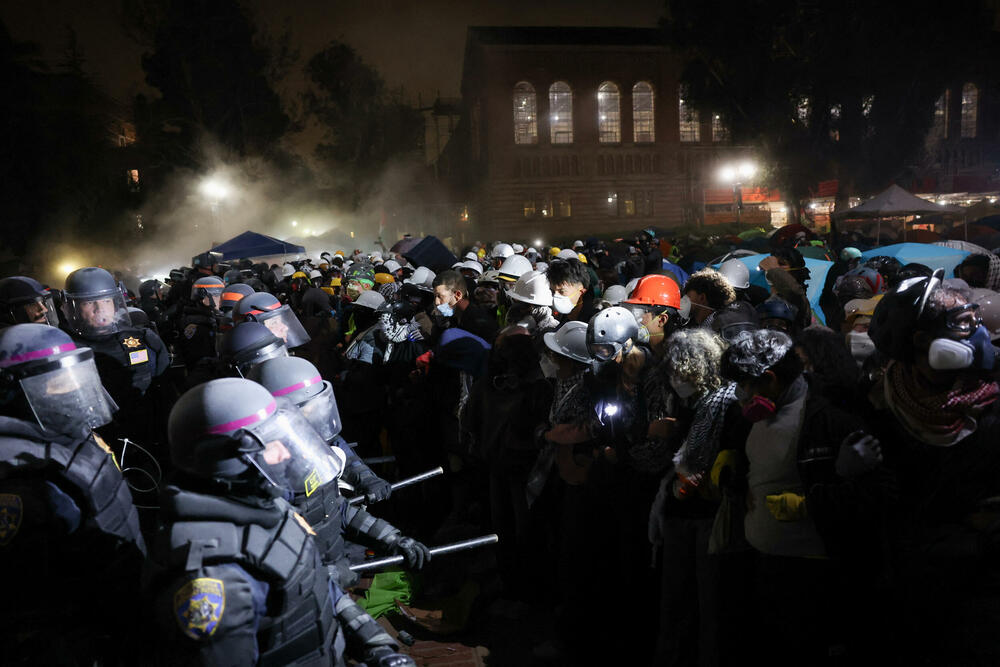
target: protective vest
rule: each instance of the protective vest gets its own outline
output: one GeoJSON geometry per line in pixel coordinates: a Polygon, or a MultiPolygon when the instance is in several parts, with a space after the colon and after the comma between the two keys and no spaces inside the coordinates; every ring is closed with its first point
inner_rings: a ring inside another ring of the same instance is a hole
{"type": "Polygon", "coordinates": [[[93,338],[86,338],[74,335],[75,341],[94,350],[96,363],[103,383],[121,409],[128,409],[134,401],[135,394],[143,395],[148,389],[157,373],[160,362],[156,355],[162,352],[163,344],[158,340],[151,347],[149,337],[159,338],[147,330],[135,328],[129,328],[109,335],[93,338]]]}
{"type": "Polygon", "coordinates": [[[328,664],[337,663],[332,654],[338,627],[326,568],[322,565],[311,527],[283,500],[276,500],[273,509],[257,509],[221,498],[168,487],[163,501],[171,522],[151,547],[150,560],[170,571],[196,572],[205,565],[237,563],[252,576],[269,585],[268,599],[276,601],[279,607],[267,610],[268,615],[260,619],[257,634],[259,653],[258,664],[263,666],[328,664]]]}
{"type": "Polygon", "coordinates": [[[15,475],[21,472],[49,470],[55,469],[60,478],[79,491],[78,497],[84,500],[87,517],[99,530],[134,544],[145,554],[145,547],[139,524],[138,514],[129,491],[111,451],[105,444],[99,444],[93,436],[69,445],[34,441],[3,434],[0,438],[0,475],[15,475]]]}
{"type": "Polygon", "coordinates": [[[316,533],[316,541],[324,563],[333,564],[343,556],[345,547],[343,536],[343,515],[346,499],[340,494],[337,481],[334,480],[323,485],[309,497],[296,498],[296,507],[316,533]]]}

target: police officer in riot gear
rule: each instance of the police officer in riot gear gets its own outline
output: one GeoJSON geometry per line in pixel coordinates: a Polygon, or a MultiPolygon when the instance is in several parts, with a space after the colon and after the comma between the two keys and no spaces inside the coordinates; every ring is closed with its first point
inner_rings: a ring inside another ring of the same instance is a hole
{"type": "Polygon", "coordinates": [[[214,276],[207,276],[194,281],[191,292],[190,303],[185,305],[180,323],[177,344],[185,364],[189,369],[203,359],[217,357],[216,338],[218,334],[222,317],[220,310],[222,296],[225,289],[222,279],[214,276]]]}
{"type": "Polygon", "coordinates": [[[272,333],[267,327],[258,322],[243,322],[238,324],[223,337],[220,357],[223,363],[231,367],[233,371],[241,377],[245,377],[253,366],[271,358],[288,356],[288,350],[283,341],[272,333]]]}
{"type": "Polygon", "coordinates": [[[51,291],[32,278],[24,276],[14,276],[0,280],[0,327],[23,323],[47,324],[53,326],[59,326],[58,318],[51,291]]]}
{"type": "Polygon", "coordinates": [[[344,643],[356,642],[358,657],[373,666],[413,664],[396,652],[393,640],[330,581],[309,525],[283,498],[294,489],[305,492],[315,480],[337,475],[338,461],[291,403],[280,405],[261,385],[239,378],[225,378],[202,384],[183,395],[171,412],[169,427],[171,460],[179,472],[174,485],[167,487],[161,501],[163,527],[152,540],[146,583],[152,601],[158,645],[155,654],[166,664],[241,665],[341,665],[344,643]],[[357,633],[345,638],[340,626],[357,633]]]}
{"type": "Polygon", "coordinates": [[[132,326],[122,293],[111,274],[101,268],[89,267],[76,270],[67,277],[64,293],[65,299],[63,307],[68,331],[77,343],[93,349],[97,366],[102,382],[120,409],[116,419],[123,432],[140,441],[156,439],[155,427],[156,423],[153,401],[147,400],[146,395],[155,379],[167,370],[170,360],[165,345],[157,334],[148,329],[140,329],[132,326]]]}
{"type": "MultiPolygon", "coordinates": [[[[340,437],[340,418],[331,384],[322,380],[316,368],[307,360],[294,357],[270,359],[253,368],[249,377],[259,382],[275,396],[285,398],[296,404],[302,414],[335,452],[343,452],[345,463],[342,473],[345,480],[372,500],[388,497],[392,487],[377,476],[355,455],[351,446],[340,437]]],[[[430,558],[429,549],[421,543],[403,535],[392,525],[371,515],[359,505],[348,505],[339,492],[336,478],[323,479],[310,493],[308,487],[295,497],[296,504],[316,530],[325,562],[335,566],[341,585],[350,586],[357,582],[357,576],[347,568],[343,531],[347,529],[350,535],[376,544],[390,553],[403,555],[411,568],[420,569],[430,558]]]]}
{"type": "Polygon", "coordinates": [[[18,324],[0,331],[0,566],[7,574],[0,623],[4,664],[92,665],[97,660],[112,658],[122,639],[128,636],[137,600],[138,576],[145,549],[135,506],[111,449],[90,430],[110,421],[114,406],[101,385],[92,350],[77,346],[65,332],[43,324],[18,324]]]}

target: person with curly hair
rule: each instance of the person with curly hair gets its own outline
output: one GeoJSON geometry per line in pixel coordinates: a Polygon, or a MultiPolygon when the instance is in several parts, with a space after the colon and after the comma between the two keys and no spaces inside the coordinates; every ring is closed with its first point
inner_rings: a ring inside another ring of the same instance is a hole
{"type": "Polygon", "coordinates": [[[684,287],[684,295],[691,301],[691,320],[694,326],[699,326],[713,313],[727,306],[735,301],[736,295],[730,283],[716,270],[709,268],[705,268],[690,276],[684,287]]]}

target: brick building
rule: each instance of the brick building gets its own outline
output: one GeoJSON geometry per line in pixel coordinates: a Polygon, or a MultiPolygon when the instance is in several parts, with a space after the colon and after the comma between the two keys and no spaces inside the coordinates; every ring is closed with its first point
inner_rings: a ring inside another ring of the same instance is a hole
{"type": "Polygon", "coordinates": [[[555,239],[629,231],[648,226],[673,226],[705,219],[704,187],[717,188],[715,177],[720,162],[747,153],[729,145],[728,134],[716,117],[700,117],[687,109],[679,96],[680,63],[661,42],[657,29],[619,28],[473,27],[468,30],[462,81],[463,121],[448,156],[452,175],[459,175],[468,205],[470,231],[485,238],[555,239]]]}

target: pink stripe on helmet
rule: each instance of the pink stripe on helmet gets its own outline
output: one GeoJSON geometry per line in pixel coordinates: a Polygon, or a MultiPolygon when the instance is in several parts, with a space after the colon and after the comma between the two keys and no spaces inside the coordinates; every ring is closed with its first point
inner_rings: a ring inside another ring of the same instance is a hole
{"type": "Polygon", "coordinates": [[[18,364],[77,349],[75,343],[66,343],[53,347],[49,347],[13,356],[0,362],[0,368],[4,368],[9,366],[18,364]]]}
{"type": "Polygon", "coordinates": [[[276,391],[271,393],[276,397],[281,397],[299,390],[316,384],[322,382],[322,378],[319,374],[311,378],[276,391]]]}
{"type": "Polygon", "coordinates": [[[275,412],[276,408],[276,402],[272,401],[268,406],[246,417],[210,427],[206,431],[207,433],[218,434],[236,430],[262,421],[275,412]]]}

